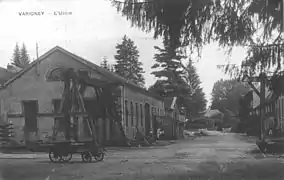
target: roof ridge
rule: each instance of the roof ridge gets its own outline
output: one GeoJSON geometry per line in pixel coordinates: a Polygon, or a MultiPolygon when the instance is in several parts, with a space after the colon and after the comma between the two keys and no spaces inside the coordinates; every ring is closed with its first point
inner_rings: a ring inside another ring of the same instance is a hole
{"type": "Polygon", "coordinates": [[[102,67],[101,67],[98,65],[80,56],[65,49],[59,46],[55,46],[58,48],[61,50],[62,50],[70,54],[71,54],[77,58],[81,60],[87,62],[85,63],[90,63],[97,68],[112,75],[125,81],[125,83],[127,83],[135,86],[139,88],[143,89],[143,88],[133,83],[124,77],[108,70],[102,67]]]}

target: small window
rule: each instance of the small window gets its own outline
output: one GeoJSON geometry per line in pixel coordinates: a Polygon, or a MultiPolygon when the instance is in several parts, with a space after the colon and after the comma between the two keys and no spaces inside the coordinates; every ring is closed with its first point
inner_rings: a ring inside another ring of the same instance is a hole
{"type": "Polygon", "coordinates": [[[50,71],[49,72],[47,75],[46,80],[49,81],[59,81],[63,80],[62,73],[62,69],[60,68],[56,68],[50,71]]]}

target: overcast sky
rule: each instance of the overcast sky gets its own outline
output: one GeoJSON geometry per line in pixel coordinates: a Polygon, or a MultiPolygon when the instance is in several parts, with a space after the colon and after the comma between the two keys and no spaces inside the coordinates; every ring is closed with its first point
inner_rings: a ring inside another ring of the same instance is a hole
{"type": "MultiPolygon", "coordinates": [[[[140,52],[140,58],[144,66],[146,82],[146,86],[152,85],[156,79],[150,74],[153,61],[153,56],[155,52],[153,48],[154,45],[161,45],[161,40],[154,40],[151,34],[146,34],[135,28],[131,28],[130,23],[123,17],[116,13],[116,9],[111,6],[108,0],[2,0],[0,3],[0,22],[1,26],[0,31],[0,66],[5,67],[11,58],[16,41],[20,44],[25,43],[32,59],[36,57],[35,45],[38,41],[40,55],[57,45],[58,45],[92,62],[99,64],[104,55],[112,62],[114,62],[115,46],[125,34],[134,40],[140,52]],[[41,10],[45,13],[40,16],[20,16],[18,12],[40,12],[41,10]],[[60,16],[53,15],[55,11],[63,11],[72,12],[72,15],[60,16]]],[[[210,95],[214,82],[221,78],[226,78],[222,72],[216,68],[216,65],[226,63],[226,56],[222,50],[218,49],[217,45],[213,44],[205,47],[202,53],[202,58],[195,64],[202,82],[202,86],[209,101],[210,95]]],[[[245,51],[240,48],[233,51],[232,62],[239,63],[245,56],[245,51]]]]}

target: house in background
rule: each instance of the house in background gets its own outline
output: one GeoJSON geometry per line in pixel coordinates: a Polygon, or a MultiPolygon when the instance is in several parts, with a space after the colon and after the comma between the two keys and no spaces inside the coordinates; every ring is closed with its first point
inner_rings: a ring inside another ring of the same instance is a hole
{"type": "MultiPolygon", "coordinates": [[[[6,69],[0,67],[0,89],[6,81],[12,78],[12,77],[16,74],[9,71],[6,69]]],[[[3,120],[4,122],[4,117],[1,117],[0,115],[0,124],[3,120]]],[[[0,99],[0,104],[4,103],[2,101],[1,103],[2,99],[0,99]]],[[[0,108],[2,108],[2,106],[0,106],[0,108]]],[[[1,109],[0,110],[1,112],[1,109]]]]}
{"type": "MultiPolygon", "coordinates": [[[[118,75],[96,65],[60,47],[56,46],[41,56],[27,67],[15,75],[8,76],[3,82],[0,92],[1,107],[0,112],[2,117],[13,122],[16,140],[24,142],[29,141],[45,140],[47,136],[52,136],[54,128],[62,132],[65,127],[59,117],[51,117],[50,114],[58,110],[64,87],[60,80],[61,68],[72,68],[76,71],[80,71],[87,74],[91,77],[106,81],[111,81],[120,82],[122,85],[115,91],[120,94],[119,102],[121,106],[123,125],[126,136],[130,139],[133,139],[137,128],[141,132],[147,136],[153,127],[153,117],[154,109],[158,114],[163,112],[164,104],[162,99],[135,85],[118,75]]],[[[117,129],[112,121],[107,119],[105,120],[97,119],[98,129],[98,135],[101,142],[110,142],[118,140],[119,136],[115,133],[117,129]]],[[[87,88],[83,98],[85,103],[86,109],[91,109],[90,104],[95,101],[96,94],[92,88],[87,88]]],[[[80,138],[91,138],[81,116],[78,122],[82,122],[78,126],[78,131],[80,138]]],[[[63,137],[59,137],[62,133],[58,133],[58,139],[63,137]]]]}
{"type": "Polygon", "coordinates": [[[183,133],[184,127],[186,120],[185,115],[181,114],[180,111],[180,110],[177,104],[177,97],[167,97],[164,99],[165,115],[164,117],[161,117],[161,126],[164,131],[164,137],[162,138],[169,139],[178,139],[183,138],[183,133]]]}

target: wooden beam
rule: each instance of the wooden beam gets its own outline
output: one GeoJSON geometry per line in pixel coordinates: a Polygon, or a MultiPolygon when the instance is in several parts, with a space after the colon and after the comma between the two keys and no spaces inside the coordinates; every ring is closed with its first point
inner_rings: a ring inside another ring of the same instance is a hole
{"type": "Polygon", "coordinates": [[[253,85],[251,81],[248,82],[248,83],[257,95],[260,97],[260,93],[257,88],[253,85]]]}

